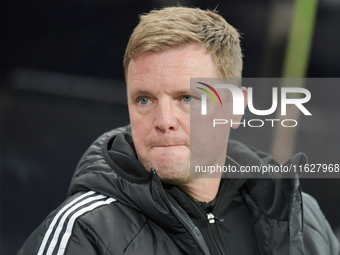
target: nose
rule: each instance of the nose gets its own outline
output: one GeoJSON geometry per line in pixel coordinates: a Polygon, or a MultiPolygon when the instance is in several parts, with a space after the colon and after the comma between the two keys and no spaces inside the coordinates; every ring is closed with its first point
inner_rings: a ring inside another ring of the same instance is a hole
{"type": "Polygon", "coordinates": [[[177,130],[178,128],[178,119],[176,105],[171,99],[163,99],[158,101],[155,111],[155,117],[154,126],[157,131],[160,132],[164,133],[177,130]]]}

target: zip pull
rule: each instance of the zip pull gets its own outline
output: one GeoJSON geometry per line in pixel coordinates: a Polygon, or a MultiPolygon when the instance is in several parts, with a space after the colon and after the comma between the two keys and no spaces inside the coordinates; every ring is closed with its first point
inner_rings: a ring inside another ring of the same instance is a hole
{"type": "Polygon", "coordinates": [[[157,175],[156,170],[153,168],[151,168],[151,171],[153,175],[157,175]]]}
{"type": "Polygon", "coordinates": [[[207,218],[209,222],[209,223],[213,224],[211,223],[215,223],[215,219],[216,220],[220,222],[223,222],[224,220],[225,219],[220,219],[215,217],[212,213],[208,213],[207,216],[207,218]]]}

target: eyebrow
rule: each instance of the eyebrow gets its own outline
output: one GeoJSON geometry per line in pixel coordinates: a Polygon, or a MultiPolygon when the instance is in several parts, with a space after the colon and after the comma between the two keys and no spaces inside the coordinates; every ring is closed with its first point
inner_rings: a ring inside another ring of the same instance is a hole
{"type": "Polygon", "coordinates": [[[143,96],[148,96],[153,94],[152,91],[143,89],[139,89],[137,90],[132,92],[131,95],[131,99],[133,99],[143,96]]]}
{"type": "Polygon", "coordinates": [[[131,95],[132,97],[148,94],[150,94],[150,92],[151,91],[145,90],[138,89],[138,90],[133,92],[131,95]]]}
{"type": "Polygon", "coordinates": [[[174,92],[174,94],[179,95],[190,95],[190,90],[178,90],[174,92]]]}

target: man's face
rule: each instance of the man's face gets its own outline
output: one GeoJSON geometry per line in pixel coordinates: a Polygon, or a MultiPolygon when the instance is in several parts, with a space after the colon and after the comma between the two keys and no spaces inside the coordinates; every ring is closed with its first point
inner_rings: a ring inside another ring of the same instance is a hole
{"type": "MultiPolygon", "coordinates": [[[[127,76],[128,105],[132,131],[132,135],[134,143],[139,159],[149,172],[152,167],[156,170],[161,179],[165,182],[176,184],[184,184],[190,181],[190,100],[190,78],[199,77],[205,77],[209,78],[218,77],[210,54],[203,47],[192,44],[170,49],[159,53],[151,52],[146,52],[130,62],[128,69],[127,76]]],[[[224,159],[226,148],[226,140],[224,140],[223,145],[225,149],[222,156],[224,159]]]]}

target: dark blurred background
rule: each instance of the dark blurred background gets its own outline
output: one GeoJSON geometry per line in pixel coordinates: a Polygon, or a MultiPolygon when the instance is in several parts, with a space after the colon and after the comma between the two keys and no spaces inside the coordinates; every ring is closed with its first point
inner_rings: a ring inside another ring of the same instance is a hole
{"type": "MultiPolygon", "coordinates": [[[[153,9],[178,4],[212,9],[216,7],[226,20],[242,33],[242,46],[244,54],[244,77],[281,77],[283,63],[295,0],[240,0],[236,1],[198,0],[194,1],[150,0],[61,0],[57,1],[39,0],[1,0],[0,5],[0,201],[0,254],[15,254],[28,236],[52,210],[56,208],[65,198],[69,183],[79,159],[91,143],[104,132],[129,123],[126,101],[124,76],[122,64],[124,52],[129,36],[138,21],[138,15],[153,9]]],[[[319,0],[307,77],[340,77],[340,35],[339,31],[340,17],[340,0],[319,0]]],[[[340,135],[337,128],[331,128],[329,133],[302,123],[296,142],[295,150],[305,152],[313,163],[339,162],[340,135]]],[[[335,232],[340,226],[340,179],[303,179],[301,189],[315,196],[335,232]]],[[[330,92],[336,100],[329,100],[324,89],[311,94],[319,96],[317,101],[311,101],[310,106],[319,117],[332,119],[331,126],[339,127],[340,101],[335,97],[340,94],[340,87],[335,87],[330,92]]],[[[239,131],[231,136],[270,153],[272,133],[268,133],[265,137],[239,131]]]]}

